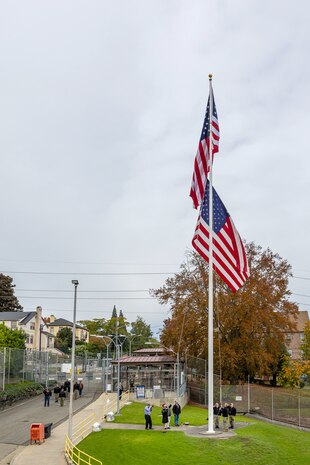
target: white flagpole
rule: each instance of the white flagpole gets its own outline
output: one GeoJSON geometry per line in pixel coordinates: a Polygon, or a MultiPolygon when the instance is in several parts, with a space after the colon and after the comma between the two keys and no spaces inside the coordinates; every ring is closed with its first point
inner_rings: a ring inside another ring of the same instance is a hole
{"type": "Polygon", "coordinates": [[[213,151],[212,128],[213,106],[212,74],[209,74],[209,88],[210,86],[209,97],[210,101],[209,108],[209,126],[210,130],[209,139],[209,161],[210,165],[209,178],[209,231],[210,229],[209,238],[209,274],[208,297],[208,433],[214,433],[213,418],[213,399],[214,395],[213,388],[213,200],[212,179],[213,151]]]}

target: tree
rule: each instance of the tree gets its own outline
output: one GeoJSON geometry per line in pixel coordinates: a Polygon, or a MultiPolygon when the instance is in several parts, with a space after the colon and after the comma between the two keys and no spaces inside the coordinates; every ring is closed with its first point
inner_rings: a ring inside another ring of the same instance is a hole
{"type": "MultiPolygon", "coordinates": [[[[233,293],[224,282],[214,275],[214,362],[217,372],[221,370],[223,379],[228,379],[233,382],[247,380],[248,375],[252,378],[257,374],[273,375],[278,369],[279,359],[283,353],[284,339],[285,333],[294,330],[295,326],[291,318],[298,310],[296,305],[289,301],[290,294],[288,283],[291,272],[291,266],[277,254],[268,249],[264,250],[250,242],[246,247],[251,273],[250,277],[242,288],[237,293],[233,293]]],[[[184,354],[185,350],[190,355],[207,359],[208,341],[208,265],[197,253],[190,252],[186,263],[182,264],[180,272],[172,278],[168,278],[164,286],[152,292],[162,304],[171,304],[171,317],[165,320],[161,338],[163,345],[173,347],[175,351],[184,354]]]]}
{"type": "Polygon", "coordinates": [[[289,356],[285,356],[283,362],[283,367],[278,379],[280,384],[292,387],[297,387],[299,388],[304,386],[304,379],[310,378],[310,360],[291,360],[289,356]]]}
{"type": "Polygon", "coordinates": [[[310,360],[310,322],[309,322],[305,325],[304,332],[304,337],[303,341],[301,345],[302,356],[303,360],[310,360]]]}
{"type": "Polygon", "coordinates": [[[57,334],[55,340],[55,347],[61,350],[67,354],[72,347],[72,342],[73,336],[72,329],[68,327],[63,327],[65,328],[60,329],[57,334]]]}
{"type": "Polygon", "coordinates": [[[133,348],[141,348],[145,347],[145,343],[150,339],[152,335],[151,326],[147,324],[143,318],[139,316],[138,315],[135,321],[131,323],[131,328],[130,332],[132,336],[129,336],[129,338],[132,342],[131,347],[131,351],[133,351],[133,348]],[[136,335],[135,337],[132,335],[136,335]]]}
{"type": "Polygon", "coordinates": [[[13,279],[9,276],[3,275],[5,274],[0,273],[0,312],[11,311],[22,311],[23,307],[19,303],[17,298],[14,294],[15,285],[13,285],[13,279]]]}
{"type": "Polygon", "coordinates": [[[0,323],[0,347],[4,347],[20,349],[25,349],[25,342],[27,337],[26,333],[22,330],[20,329],[16,329],[12,330],[12,329],[6,327],[4,323],[0,323]]]}
{"type": "Polygon", "coordinates": [[[84,327],[90,332],[90,335],[102,335],[106,333],[106,328],[107,320],[103,318],[102,319],[86,320],[80,320],[78,323],[82,325],[84,327]]]}

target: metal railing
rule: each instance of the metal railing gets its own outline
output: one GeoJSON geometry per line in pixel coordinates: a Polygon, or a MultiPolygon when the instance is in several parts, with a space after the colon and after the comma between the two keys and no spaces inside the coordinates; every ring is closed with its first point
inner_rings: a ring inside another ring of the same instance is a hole
{"type": "Polygon", "coordinates": [[[66,459],[69,464],[80,465],[103,465],[101,461],[80,450],[79,448],[74,445],[67,435],[66,434],[65,443],[65,447],[64,451],[66,459]]]}

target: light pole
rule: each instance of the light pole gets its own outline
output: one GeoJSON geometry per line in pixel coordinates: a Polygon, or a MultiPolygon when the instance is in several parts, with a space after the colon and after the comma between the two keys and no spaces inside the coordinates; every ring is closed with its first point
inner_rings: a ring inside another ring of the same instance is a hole
{"type": "Polygon", "coordinates": [[[131,345],[135,337],[143,336],[140,334],[133,334],[133,336],[134,337],[130,338],[127,336],[129,343],[129,356],[131,356],[132,355],[131,350],[131,345]]]}
{"type": "Polygon", "coordinates": [[[70,398],[69,405],[68,428],[68,437],[72,442],[72,430],[73,408],[73,391],[75,371],[75,347],[76,325],[76,309],[77,291],[77,287],[79,283],[77,280],[72,280],[72,284],[74,285],[74,302],[73,319],[72,342],[71,366],[71,377],[70,398]]]}

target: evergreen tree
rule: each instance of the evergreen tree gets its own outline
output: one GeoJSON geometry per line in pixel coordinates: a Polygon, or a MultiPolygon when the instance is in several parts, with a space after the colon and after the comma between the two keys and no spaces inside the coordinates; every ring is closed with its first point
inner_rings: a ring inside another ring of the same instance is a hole
{"type": "Polygon", "coordinates": [[[114,305],[111,317],[111,319],[116,318],[117,318],[117,313],[116,306],[114,305]]]}
{"type": "Polygon", "coordinates": [[[22,311],[23,309],[14,293],[14,289],[15,285],[13,283],[13,279],[9,276],[3,275],[5,274],[0,273],[0,312],[17,311],[22,311]]]}

